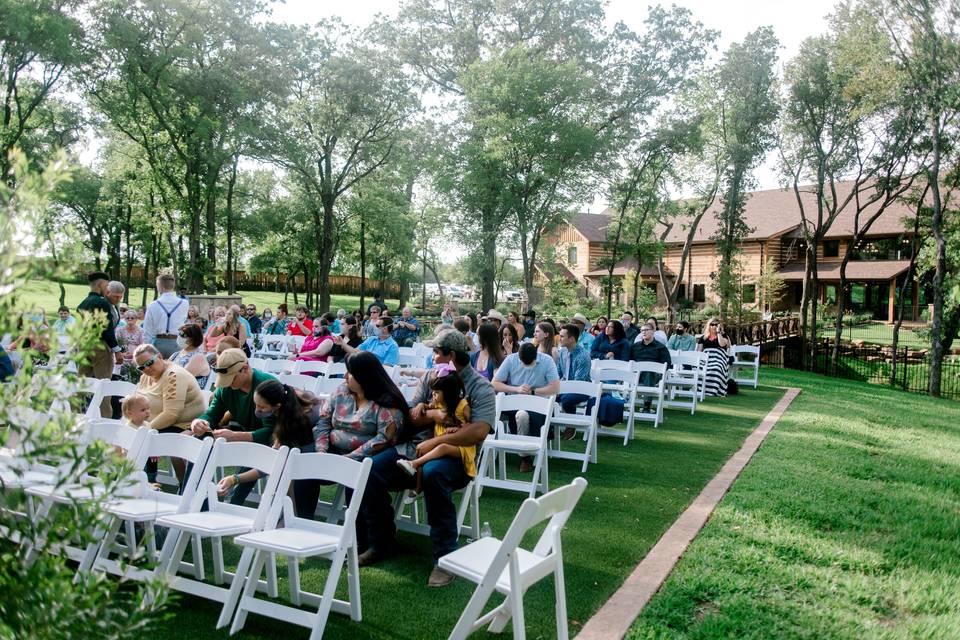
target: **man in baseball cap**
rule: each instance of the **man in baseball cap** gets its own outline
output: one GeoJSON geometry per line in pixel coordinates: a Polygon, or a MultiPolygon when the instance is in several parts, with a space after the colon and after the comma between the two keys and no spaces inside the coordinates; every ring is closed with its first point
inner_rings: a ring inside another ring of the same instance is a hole
{"type": "MultiPolygon", "coordinates": [[[[400,432],[398,442],[421,456],[441,444],[460,446],[479,446],[490,431],[495,419],[496,406],[495,395],[489,382],[470,366],[468,341],[461,332],[451,328],[438,333],[427,345],[433,349],[434,366],[446,374],[460,376],[471,411],[469,423],[463,424],[453,433],[434,436],[434,421],[425,415],[432,400],[431,384],[438,374],[434,370],[425,375],[411,403],[410,420],[414,434],[400,432]],[[456,374],[449,373],[452,366],[456,374]]],[[[359,556],[359,565],[364,566],[374,564],[396,552],[394,513],[390,492],[416,487],[416,479],[396,464],[401,458],[398,447],[389,447],[373,456],[373,465],[363,497],[362,515],[366,522],[368,549],[359,556]]],[[[450,583],[455,577],[437,566],[438,559],[457,548],[458,533],[456,508],[451,497],[452,491],[466,486],[471,479],[459,458],[439,458],[422,465],[422,490],[425,496],[433,553],[433,569],[428,579],[428,587],[441,587],[450,583]]]]}
{"type": "Polygon", "coordinates": [[[587,326],[589,325],[589,321],[584,314],[577,312],[571,319],[571,323],[572,323],[578,326],[580,332],[578,342],[577,344],[584,347],[589,352],[591,348],[594,337],[587,330],[587,326]]]}
{"type": "Polygon", "coordinates": [[[506,320],[505,318],[497,309],[493,308],[486,315],[486,319],[494,323],[497,327],[499,329],[506,320]]]}

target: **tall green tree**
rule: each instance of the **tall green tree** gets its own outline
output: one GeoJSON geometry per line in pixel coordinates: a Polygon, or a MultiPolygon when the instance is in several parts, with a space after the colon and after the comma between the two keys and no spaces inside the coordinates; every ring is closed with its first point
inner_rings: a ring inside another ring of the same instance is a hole
{"type": "Polygon", "coordinates": [[[739,297],[739,281],[737,265],[740,244],[749,232],[743,213],[748,195],[755,183],[751,173],[774,143],[773,126],[778,115],[775,62],[778,43],[771,28],[763,27],[745,36],[744,42],[732,44],[727,50],[717,72],[722,117],[720,130],[723,143],[724,168],[720,191],[722,205],[717,212],[718,227],[714,237],[719,257],[713,285],[720,297],[721,316],[726,318],[732,302],[739,297]]]}

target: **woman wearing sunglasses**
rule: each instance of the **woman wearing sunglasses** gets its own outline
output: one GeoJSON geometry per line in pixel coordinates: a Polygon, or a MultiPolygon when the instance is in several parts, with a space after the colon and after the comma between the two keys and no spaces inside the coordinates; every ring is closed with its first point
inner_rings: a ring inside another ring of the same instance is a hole
{"type": "Polygon", "coordinates": [[[726,396],[729,370],[728,350],[730,345],[729,339],[725,336],[721,323],[715,318],[710,318],[706,324],[704,333],[697,340],[697,350],[708,354],[707,371],[705,381],[705,396],[726,396]]]}

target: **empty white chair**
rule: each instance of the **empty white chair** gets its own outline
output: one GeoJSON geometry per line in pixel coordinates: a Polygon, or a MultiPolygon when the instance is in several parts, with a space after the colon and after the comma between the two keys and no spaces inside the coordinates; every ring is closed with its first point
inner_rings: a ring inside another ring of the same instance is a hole
{"type": "Polygon", "coordinates": [[[326,378],[334,378],[336,377],[343,378],[347,371],[345,362],[328,362],[328,365],[326,373],[326,378]]]}
{"type": "Polygon", "coordinates": [[[217,624],[218,628],[225,626],[233,616],[230,634],[236,633],[244,626],[248,611],[312,629],[310,640],[320,640],[331,610],[347,614],[355,621],[361,621],[360,584],[355,523],[372,463],[370,457],[358,462],[342,456],[323,453],[301,453],[295,448],[288,458],[264,529],[239,536],[233,541],[247,550],[256,551],[245,580],[235,579],[217,624]],[[296,517],[292,500],[287,494],[292,481],[312,479],[335,483],[353,491],[342,525],[296,517]],[[256,599],[256,583],[272,553],[287,557],[290,588],[290,599],[294,607],[256,599]],[[331,560],[331,566],[321,594],[302,591],[299,576],[299,561],[318,556],[331,560]],[[335,594],[344,563],[347,567],[348,601],[336,599],[335,594]],[[303,604],[316,607],[318,612],[312,613],[296,608],[303,604]],[[282,514],[284,527],[277,528],[282,514]]]}
{"type": "Polygon", "coordinates": [[[486,486],[526,492],[533,498],[538,491],[545,492],[549,490],[547,444],[553,410],[554,396],[546,397],[498,393],[496,399],[495,435],[484,440],[476,480],[479,492],[486,486]],[[523,411],[543,415],[545,422],[538,436],[511,434],[505,424],[507,417],[501,414],[510,411],[523,411]],[[506,475],[506,453],[515,454],[534,458],[533,467],[533,475],[529,481],[508,479],[506,475]],[[500,467],[500,478],[496,476],[496,464],[500,467]]]}
{"type": "MultiPolygon", "coordinates": [[[[150,432],[147,437],[143,449],[143,457],[171,457],[185,460],[193,465],[189,474],[184,480],[181,494],[154,490],[147,482],[144,474],[135,490],[126,497],[117,498],[106,505],[106,511],[110,518],[86,550],[77,571],[85,571],[93,568],[100,569],[119,575],[141,579],[148,578],[151,573],[137,569],[131,565],[125,566],[109,557],[120,529],[124,527],[125,544],[121,551],[130,562],[138,555],[137,546],[136,524],[144,526],[149,559],[156,560],[156,544],[153,525],[157,518],[187,511],[194,495],[213,446],[213,438],[197,439],[184,434],[150,432]]],[[[195,560],[193,567],[199,580],[203,578],[203,571],[199,543],[194,546],[195,560]]]]}
{"type": "Polygon", "coordinates": [[[699,397],[700,381],[700,358],[697,352],[684,351],[672,356],[672,367],[668,369],[665,390],[666,399],[664,404],[669,407],[684,408],[689,408],[692,416],[695,412],[699,397]],[[681,400],[687,397],[687,401],[681,400]]]}
{"type": "Polygon", "coordinates": [[[624,430],[616,426],[598,426],[597,435],[610,435],[623,438],[623,443],[625,447],[632,438],[634,433],[634,412],[631,410],[635,402],[638,377],[638,372],[631,370],[615,369],[599,367],[594,367],[591,372],[593,381],[601,383],[603,392],[615,395],[622,399],[624,404],[624,412],[627,419],[627,425],[624,430]]]}
{"type": "Polygon", "coordinates": [[[597,463],[597,437],[599,405],[602,389],[601,382],[575,381],[561,381],[557,402],[555,402],[552,423],[554,430],[554,437],[548,457],[578,460],[582,461],[581,473],[586,472],[589,462],[597,463]],[[561,428],[571,427],[584,434],[586,446],[582,453],[562,450],[561,428]],[[559,398],[564,394],[576,394],[585,396],[587,400],[572,413],[563,412],[559,398]],[[593,400],[593,406],[588,414],[586,406],[593,400]]]}
{"type": "Polygon", "coordinates": [[[328,364],[327,362],[306,360],[298,360],[294,362],[293,373],[301,374],[312,373],[318,373],[321,375],[326,375],[328,364]]]}
{"type": "Polygon", "coordinates": [[[117,397],[122,399],[132,394],[137,392],[137,385],[130,382],[118,380],[104,380],[99,381],[93,398],[90,403],[86,412],[86,416],[93,419],[102,418],[109,418],[113,416],[101,416],[101,402],[107,398],[117,397]]]}
{"type": "Polygon", "coordinates": [[[301,374],[289,373],[284,373],[277,376],[279,381],[296,389],[316,394],[318,389],[318,378],[313,377],[301,374]]]}
{"type": "MultiPolygon", "coordinates": [[[[250,442],[227,442],[222,439],[217,439],[199,481],[197,490],[186,512],[157,518],[156,525],[169,528],[155,572],[157,577],[167,581],[171,588],[222,603],[227,601],[229,590],[221,585],[246,573],[253,555],[252,548],[245,549],[239,560],[236,575],[225,571],[221,538],[263,530],[288,452],[288,447],[274,448],[250,442]],[[224,468],[242,468],[255,469],[268,476],[257,508],[231,504],[218,496],[217,473],[224,468]],[[178,575],[182,557],[191,538],[211,540],[214,584],[178,575]]],[[[275,566],[272,561],[268,567],[267,590],[271,596],[277,596],[275,566]]]]}
{"type": "Polygon", "coordinates": [[[526,498],[502,540],[492,537],[483,537],[439,559],[438,566],[444,570],[478,585],[450,635],[450,640],[462,640],[486,625],[491,633],[499,633],[512,620],[513,639],[520,640],[525,638],[523,595],[533,584],[552,574],[555,584],[557,639],[567,640],[568,635],[561,533],[572,512],[585,490],[588,481],[579,476],[571,484],[554,490],[538,498],[526,498]],[[549,522],[532,550],[528,551],[519,546],[523,538],[530,529],[549,518],[549,522]],[[505,596],[504,602],[485,615],[481,615],[494,590],[505,596]]]}
{"type": "Polygon", "coordinates": [[[633,421],[649,421],[653,423],[653,427],[657,428],[663,419],[664,396],[666,373],[668,365],[664,363],[650,362],[639,362],[633,361],[630,366],[639,375],[634,397],[634,403],[631,408],[633,421]],[[645,404],[649,399],[653,413],[648,413],[643,410],[645,404]],[[656,379],[652,384],[644,385],[643,380],[652,377],[656,379]]]}
{"type": "Polygon", "coordinates": [[[730,367],[730,376],[742,385],[751,385],[755,390],[758,386],[760,361],[760,347],[752,345],[734,345],[731,350],[733,361],[730,367]],[[746,372],[746,376],[741,375],[746,372]]]}

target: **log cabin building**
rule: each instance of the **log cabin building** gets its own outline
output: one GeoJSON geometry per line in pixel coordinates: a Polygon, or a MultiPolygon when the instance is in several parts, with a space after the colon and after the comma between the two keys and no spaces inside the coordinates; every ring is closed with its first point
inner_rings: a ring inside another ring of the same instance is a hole
{"type": "MultiPolygon", "coordinates": [[[[852,203],[837,218],[818,248],[819,297],[822,304],[835,305],[838,298],[841,262],[847,252],[853,252],[847,267],[847,311],[870,313],[874,319],[893,322],[898,292],[903,285],[909,266],[913,236],[912,221],[913,211],[907,203],[897,202],[884,211],[858,246],[853,246],[854,218],[852,203]]],[[[799,310],[802,294],[806,245],[801,228],[802,221],[795,194],[790,190],[777,189],[753,192],[747,200],[744,215],[750,231],[741,244],[739,257],[742,293],[745,306],[760,306],[755,284],[765,262],[770,258],[787,287],[781,299],[770,303],[772,310],[799,310]]],[[[558,263],[548,270],[553,274],[561,274],[583,286],[585,294],[600,298],[603,294],[603,282],[609,271],[598,263],[610,254],[607,244],[607,229],[615,220],[615,212],[609,209],[600,214],[580,213],[546,237],[546,244],[555,246],[558,263]]],[[[717,303],[712,281],[718,262],[717,246],[712,238],[717,228],[716,212],[720,205],[718,200],[703,217],[696,232],[679,297],[697,306],[717,303]]],[[[688,229],[682,219],[666,231],[664,259],[667,278],[675,278],[680,269],[681,253],[688,229]]],[[[905,289],[908,298],[904,319],[919,320],[921,310],[927,303],[925,287],[914,284],[905,289]]],[[[656,291],[661,302],[665,304],[656,264],[640,267],[641,282],[656,291]]],[[[625,258],[616,264],[612,277],[621,282],[628,273],[637,273],[637,264],[634,258],[625,258]]],[[[808,219],[816,216],[814,192],[801,190],[808,219]]],[[[840,183],[837,195],[843,199],[851,187],[851,183],[840,183]]],[[[861,212],[861,227],[876,208],[861,212]]]]}

